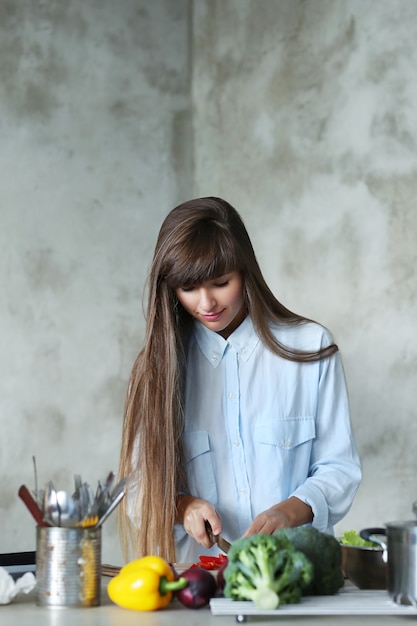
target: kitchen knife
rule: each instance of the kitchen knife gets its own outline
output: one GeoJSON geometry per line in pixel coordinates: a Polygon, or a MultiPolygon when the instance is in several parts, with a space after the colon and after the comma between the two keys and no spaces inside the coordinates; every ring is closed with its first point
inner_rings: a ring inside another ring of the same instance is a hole
{"type": "Polygon", "coordinates": [[[217,544],[219,548],[227,554],[231,546],[231,543],[229,542],[220,535],[214,535],[210,524],[207,519],[205,522],[206,531],[209,538],[212,542],[217,544]]]}

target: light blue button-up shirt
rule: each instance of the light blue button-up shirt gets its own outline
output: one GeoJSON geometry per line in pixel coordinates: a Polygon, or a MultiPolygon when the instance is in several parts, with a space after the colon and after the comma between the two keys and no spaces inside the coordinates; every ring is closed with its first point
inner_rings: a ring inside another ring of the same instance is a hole
{"type": "MultiPolygon", "coordinates": [[[[226,340],[197,321],[188,346],[186,388],[184,445],[189,494],[212,502],[222,518],[222,535],[231,541],[240,537],[258,514],[290,496],[295,496],[312,507],[314,516],[313,525],[321,531],[332,532],[333,526],[348,512],[361,479],[360,463],[350,424],[349,408],[344,375],[339,353],[319,362],[299,363],[286,360],[274,354],[264,346],[255,331],[249,316],[226,340]]],[[[319,324],[309,322],[298,326],[274,326],[272,330],[281,343],[292,348],[314,351],[332,342],[330,334],[319,324]]],[[[182,526],[178,525],[175,530],[178,562],[195,562],[202,553],[218,554],[218,546],[206,551],[186,534],[182,526]]]]}

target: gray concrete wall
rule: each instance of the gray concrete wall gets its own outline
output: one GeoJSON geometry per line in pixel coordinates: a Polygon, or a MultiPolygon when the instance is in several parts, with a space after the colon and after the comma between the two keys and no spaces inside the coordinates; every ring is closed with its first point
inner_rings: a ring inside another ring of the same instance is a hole
{"type": "Polygon", "coordinates": [[[417,496],[416,418],[417,350],[417,112],[417,3],[413,0],[203,0],[194,3],[193,91],[195,142],[195,182],[197,195],[211,193],[223,196],[243,212],[266,277],[277,296],[290,308],[320,321],[332,329],[343,355],[350,391],[352,417],[363,462],[364,480],[353,507],[339,529],[379,524],[391,520],[412,518],[411,503],[417,496]]]}
{"type": "MultiPolygon", "coordinates": [[[[143,336],[142,291],[159,224],[170,207],[190,192],[192,155],[190,103],[188,0],[122,0],[11,2],[0,0],[0,288],[0,477],[0,551],[34,549],[35,524],[16,494],[21,483],[33,486],[32,455],[36,455],[40,485],[52,478],[57,487],[72,488],[75,471],[92,484],[117,467],[125,390],[130,369],[143,336]]],[[[115,517],[104,525],[103,559],[117,563],[119,551],[115,517]]]]}
{"type": "MultiPolygon", "coordinates": [[[[411,517],[410,504],[417,499],[415,437],[417,213],[414,204],[416,195],[417,3],[413,0],[151,0],[40,2],[0,0],[0,401],[0,551],[34,549],[34,524],[16,494],[21,483],[33,486],[32,455],[36,456],[40,484],[51,478],[59,485],[71,487],[74,471],[93,483],[117,465],[124,398],[130,368],[143,336],[142,293],[155,238],[163,216],[176,203],[193,195],[222,195],[243,213],[267,281],[284,304],[329,326],[343,353],[352,406],[352,417],[364,468],[364,480],[355,503],[340,529],[411,517]]],[[[116,563],[120,558],[114,519],[105,524],[103,559],[116,563]]]]}

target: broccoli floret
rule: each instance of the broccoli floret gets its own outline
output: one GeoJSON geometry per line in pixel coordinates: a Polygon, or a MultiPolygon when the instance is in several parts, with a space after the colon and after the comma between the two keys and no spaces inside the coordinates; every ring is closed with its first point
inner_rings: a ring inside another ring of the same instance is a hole
{"type": "Polygon", "coordinates": [[[289,540],[284,537],[276,537],[262,532],[254,535],[236,540],[232,545],[228,554],[228,564],[224,572],[225,585],[224,596],[236,600],[252,600],[259,609],[275,609],[280,604],[295,603],[300,600],[303,587],[309,584],[312,578],[312,565],[307,557],[303,553],[296,550],[289,540]]]}
{"type": "Polygon", "coordinates": [[[292,543],[295,549],[302,552],[311,562],[313,566],[313,576],[311,582],[303,590],[303,595],[333,595],[343,586],[344,582],[342,571],[342,553],[339,541],[333,536],[329,534],[321,532],[311,526],[299,526],[301,527],[285,528],[275,531],[274,536],[282,538],[285,537],[292,543]]]}

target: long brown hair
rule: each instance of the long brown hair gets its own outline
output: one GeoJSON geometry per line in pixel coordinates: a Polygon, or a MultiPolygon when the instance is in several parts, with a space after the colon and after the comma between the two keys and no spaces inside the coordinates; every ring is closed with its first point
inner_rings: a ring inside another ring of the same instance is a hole
{"type": "Polygon", "coordinates": [[[290,311],[277,300],[264,280],[249,237],[240,215],[230,204],[219,198],[210,197],[191,200],[176,207],[166,217],[159,232],[149,276],[145,343],[133,366],[125,408],[119,473],[130,477],[135,489],[136,523],[129,522],[125,501],[120,508],[122,547],[127,558],[131,542],[135,558],[147,554],[158,554],[170,561],[176,560],[173,534],[176,512],[176,496],[184,483],[183,458],[181,440],[184,423],[184,387],[186,370],[185,343],[191,318],[178,301],[175,291],[177,287],[197,285],[233,271],[241,272],[244,284],[244,298],[255,328],[262,342],[272,351],[283,358],[301,362],[317,361],[332,355],[339,348],[332,344],[316,352],[301,352],[279,343],[271,331],[270,323],[297,325],[305,323],[307,319],[290,311]]]}

